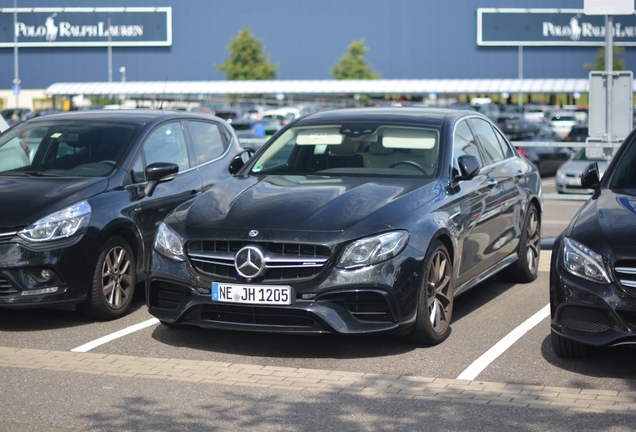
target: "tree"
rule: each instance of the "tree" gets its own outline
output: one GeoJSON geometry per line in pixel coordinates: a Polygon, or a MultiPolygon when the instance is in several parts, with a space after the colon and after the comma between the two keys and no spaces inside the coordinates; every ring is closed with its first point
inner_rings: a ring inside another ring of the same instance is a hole
{"type": "Polygon", "coordinates": [[[331,75],[336,79],[348,80],[353,79],[380,79],[380,74],[373,71],[368,63],[364,58],[364,54],[370,49],[365,46],[365,41],[362,37],[360,40],[352,42],[348,47],[348,52],[342,56],[339,60],[330,70],[331,75]]]}
{"type": "MultiPolygon", "coordinates": [[[[605,65],[605,56],[606,52],[605,47],[599,48],[596,58],[596,64],[588,63],[584,63],[584,68],[589,71],[602,71],[606,70],[605,65]]],[[[618,71],[625,70],[625,64],[623,59],[618,57],[623,54],[626,48],[614,45],[613,48],[613,70],[618,71]]]]}
{"type": "Polygon", "coordinates": [[[269,59],[271,55],[263,53],[263,40],[255,37],[251,32],[250,27],[244,27],[235,38],[233,38],[227,48],[230,55],[230,58],[220,65],[217,65],[217,70],[225,73],[228,80],[271,80],[276,78],[278,66],[278,63],[270,63],[269,59]]]}

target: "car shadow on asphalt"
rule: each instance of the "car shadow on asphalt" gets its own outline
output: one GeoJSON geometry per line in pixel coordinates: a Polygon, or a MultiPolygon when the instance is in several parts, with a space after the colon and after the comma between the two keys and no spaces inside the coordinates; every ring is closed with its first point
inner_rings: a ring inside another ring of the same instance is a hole
{"type": "MultiPolygon", "coordinates": [[[[35,307],[37,308],[24,308],[14,309],[0,308],[0,331],[11,332],[30,332],[64,328],[71,328],[91,324],[96,322],[94,319],[87,317],[77,308],[73,311],[73,307],[55,308],[35,307]]],[[[126,315],[129,315],[145,307],[145,298],[143,285],[138,285],[132,303],[126,315]]]]}
{"type": "Polygon", "coordinates": [[[492,276],[484,281],[465,292],[459,296],[454,300],[453,316],[452,323],[459,321],[485,305],[515,286],[514,283],[501,282],[497,276],[492,276]]]}
{"type": "MultiPolygon", "coordinates": [[[[594,349],[589,357],[585,358],[561,358],[556,355],[552,348],[550,334],[541,343],[541,354],[546,361],[557,368],[585,376],[597,378],[602,378],[619,379],[631,387],[632,390],[636,390],[636,370],[633,365],[633,360],[636,355],[636,346],[626,345],[608,348],[594,349]]],[[[583,380],[579,382],[575,381],[568,383],[569,386],[586,388],[590,385],[583,380]]]]}

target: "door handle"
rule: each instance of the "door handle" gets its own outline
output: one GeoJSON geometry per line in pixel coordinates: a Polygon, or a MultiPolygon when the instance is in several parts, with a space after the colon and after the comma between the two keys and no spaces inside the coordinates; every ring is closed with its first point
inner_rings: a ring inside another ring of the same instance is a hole
{"type": "Polygon", "coordinates": [[[516,176],[520,179],[525,177],[525,173],[523,171],[519,170],[518,169],[516,176]]]}
{"type": "Polygon", "coordinates": [[[494,188],[498,183],[497,184],[497,180],[493,179],[489,179],[487,182],[487,186],[490,188],[494,188]]]}

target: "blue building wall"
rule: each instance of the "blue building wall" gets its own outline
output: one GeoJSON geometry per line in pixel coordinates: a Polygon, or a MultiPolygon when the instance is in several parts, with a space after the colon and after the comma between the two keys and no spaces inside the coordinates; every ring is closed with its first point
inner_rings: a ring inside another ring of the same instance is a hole
{"type": "MultiPolygon", "coordinates": [[[[225,76],[214,68],[228,58],[227,46],[243,27],[250,26],[254,35],[262,39],[271,61],[279,63],[278,79],[332,79],[329,70],[347,50],[352,41],[363,38],[370,49],[365,58],[384,79],[477,78],[518,78],[518,51],[516,47],[478,47],[477,41],[477,8],[584,8],[582,0],[268,0],[18,0],[18,7],[173,7],[173,43],[172,47],[113,48],[113,80],[120,80],[119,68],[125,65],[127,81],[223,80],[225,76]]],[[[108,81],[107,48],[20,48],[19,65],[23,89],[45,88],[55,82],[108,81]]],[[[523,59],[525,78],[585,78],[588,74],[582,64],[595,61],[598,47],[525,47],[523,59]]],[[[0,88],[10,89],[14,74],[13,48],[0,48],[0,88]]],[[[635,48],[627,48],[623,57],[629,70],[636,69],[635,48]]],[[[13,8],[13,0],[2,0],[0,7],[13,8]]]]}

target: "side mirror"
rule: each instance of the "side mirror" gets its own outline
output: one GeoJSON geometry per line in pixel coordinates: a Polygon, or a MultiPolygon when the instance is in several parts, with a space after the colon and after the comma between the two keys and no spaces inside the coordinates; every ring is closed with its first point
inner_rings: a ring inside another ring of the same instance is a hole
{"type": "Polygon", "coordinates": [[[152,196],[157,185],[162,182],[173,180],[178,175],[179,166],[173,163],[157,162],[158,163],[153,163],[147,166],[145,171],[148,184],[144,190],[145,196],[152,196]]]}
{"type": "Polygon", "coordinates": [[[249,160],[253,153],[249,150],[244,150],[236,155],[232,160],[228,168],[229,173],[233,175],[237,174],[249,160]]]}
{"type": "Polygon", "coordinates": [[[475,177],[479,172],[481,168],[480,163],[477,157],[473,155],[466,154],[459,156],[458,161],[458,165],[460,170],[460,174],[456,176],[453,180],[455,182],[469,180],[475,177]]]}
{"type": "Polygon", "coordinates": [[[593,162],[585,168],[581,176],[581,184],[583,188],[590,189],[596,189],[600,184],[600,178],[598,166],[597,162],[593,162]]]}

